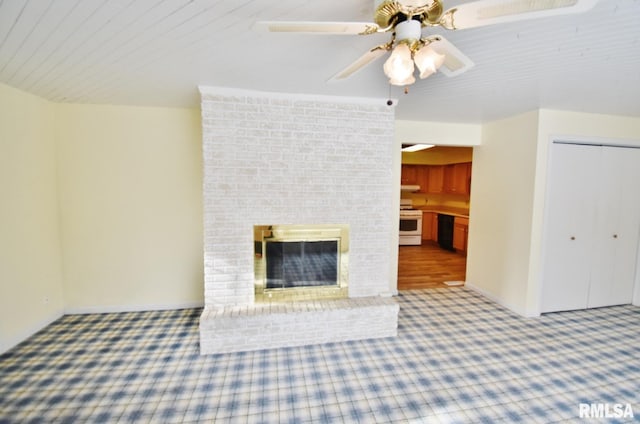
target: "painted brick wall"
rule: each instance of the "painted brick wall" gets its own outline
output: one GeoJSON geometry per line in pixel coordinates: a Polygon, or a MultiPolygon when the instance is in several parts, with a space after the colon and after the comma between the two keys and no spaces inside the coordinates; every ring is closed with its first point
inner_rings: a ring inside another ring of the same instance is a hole
{"type": "Polygon", "coordinates": [[[253,304],[253,224],[350,224],[349,297],[373,296],[389,292],[389,264],[391,231],[397,231],[397,223],[392,221],[391,209],[392,189],[392,156],[394,129],[394,109],[381,99],[363,99],[254,92],[201,86],[202,107],[204,174],[205,282],[205,305],[209,307],[253,304]]]}

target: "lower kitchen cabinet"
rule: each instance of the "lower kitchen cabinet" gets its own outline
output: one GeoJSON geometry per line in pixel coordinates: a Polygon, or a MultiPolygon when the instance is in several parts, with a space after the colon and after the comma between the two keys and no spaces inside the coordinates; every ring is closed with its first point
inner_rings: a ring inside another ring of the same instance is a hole
{"type": "Polygon", "coordinates": [[[437,213],[433,212],[423,212],[423,219],[422,240],[430,240],[437,241],[438,224],[437,217],[437,213]]]}
{"type": "MultiPolygon", "coordinates": [[[[468,228],[468,218],[455,216],[454,218],[453,233],[453,243],[452,247],[457,251],[463,252],[467,252],[468,228]]],[[[424,212],[423,217],[422,240],[429,241],[438,241],[438,212],[424,212]]]]}
{"type": "Polygon", "coordinates": [[[637,189],[637,183],[640,179],[640,149],[608,146],[597,146],[554,143],[551,147],[547,195],[547,212],[544,231],[541,312],[581,309],[632,303],[638,256],[638,240],[640,232],[640,193],[637,189]]]}
{"type": "Polygon", "coordinates": [[[455,217],[454,222],[453,244],[454,250],[459,251],[466,252],[467,248],[468,232],[468,218],[459,217],[455,217]]]}

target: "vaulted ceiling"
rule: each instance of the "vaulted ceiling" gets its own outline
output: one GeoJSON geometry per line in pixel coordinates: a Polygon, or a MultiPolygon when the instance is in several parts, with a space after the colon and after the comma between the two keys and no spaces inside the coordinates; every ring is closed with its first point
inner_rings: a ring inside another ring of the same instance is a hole
{"type": "MultiPolygon", "coordinates": [[[[424,33],[442,33],[475,63],[475,68],[451,79],[439,73],[410,86],[408,94],[388,84],[382,70],[383,58],[344,81],[327,83],[328,79],[372,47],[390,40],[390,34],[356,35],[311,35],[257,32],[251,28],[257,20],[347,21],[372,21],[374,5],[373,0],[108,0],[0,0],[0,82],[57,102],[116,104],[178,107],[198,107],[198,84],[280,92],[398,99],[397,114],[398,119],[479,123],[539,108],[549,108],[640,117],[640,0],[602,0],[586,13],[455,31],[438,28],[426,29],[424,33]]],[[[458,0],[445,0],[445,9],[467,2],[458,0]]]]}

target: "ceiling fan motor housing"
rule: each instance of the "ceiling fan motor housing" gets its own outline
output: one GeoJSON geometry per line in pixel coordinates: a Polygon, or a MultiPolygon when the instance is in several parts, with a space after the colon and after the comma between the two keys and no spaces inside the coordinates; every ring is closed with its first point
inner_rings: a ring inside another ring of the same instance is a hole
{"type": "Polygon", "coordinates": [[[397,43],[406,43],[413,51],[413,47],[420,41],[421,37],[421,22],[414,20],[406,20],[396,25],[395,30],[395,38],[397,43]]]}
{"type": "Polygon", "coordinates": [[[408,20],[416,20],[420,22],[422,26],[437,24],[443,11],[441,0],[385,0],[379,1],[377,0],[375,5],[374,22],[381,28],[389,28],[390,31],[395,25],[408,20]]]}

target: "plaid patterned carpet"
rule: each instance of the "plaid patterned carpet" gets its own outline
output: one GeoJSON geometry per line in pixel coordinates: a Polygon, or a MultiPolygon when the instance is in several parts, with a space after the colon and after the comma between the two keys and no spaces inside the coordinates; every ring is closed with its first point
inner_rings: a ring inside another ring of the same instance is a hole
{"type": "Polygon", "coordinates": [[[64,316],[0,358],[0,423],[36,422],[41,423],[115,422],[330,423],[336,422],[359,423],[470,423],[491,422],[518,423],[585,422],[579,418],[579,403],[631,404],[635,418],[624,418],[617,421],[640,420],[640,308],[629,306],[550,314],[538,319],[522,319],[479,295],[464,288],[401,292],[398,337],[221,355],[199,356],[198,321],[201,309],[64,316]]]}

